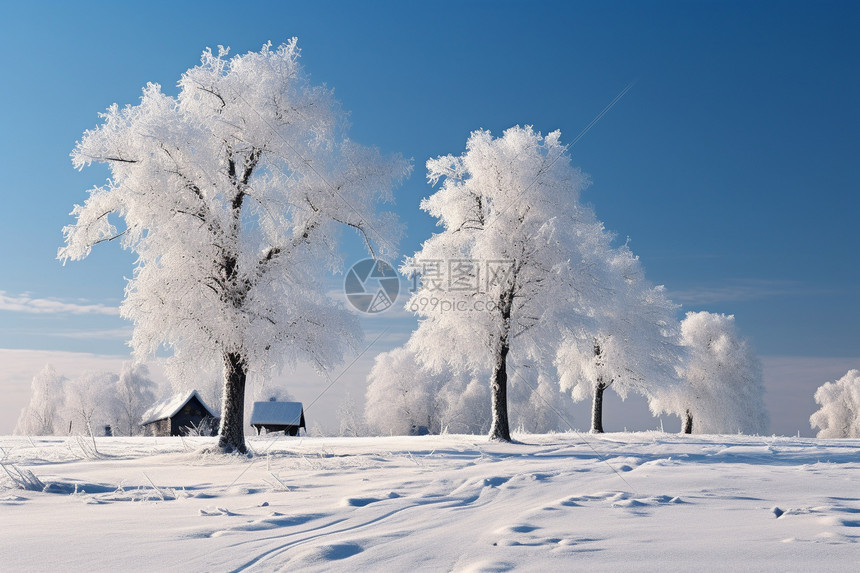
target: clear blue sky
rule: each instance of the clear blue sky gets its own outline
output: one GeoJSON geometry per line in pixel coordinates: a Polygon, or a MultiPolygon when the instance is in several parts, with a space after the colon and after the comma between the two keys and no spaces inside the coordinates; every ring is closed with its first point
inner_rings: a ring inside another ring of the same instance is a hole
{"type": "Polygon", "coordinates": [[[860,358],[860,174],[860,4],[853,2],[267,2],[20,2],[4,6],[0,29],[4,65],[0,104],[0,348],[126,354],[121,332],[129,327],[115,315],[82,311],[80,305],[117,306],[134,258],[114,245],[102,245],[87,260],[62,266],[54,259],[72,206],[108,175],[102,168],[73,171],[68,155],[83,131],[96,125],[98,113],[112,103],[135,103],[145,82],[159,82],[170,92],[183,71],[197,63],[204,47],[224,44],[241,53],[297,35],[305,67],[316,82],[329,84],[352,115],[352,138],[415,159],[415,173],[399,192],[397,209],[409,228],[401,252],[409,254],[434,230],[434,221],[417,210],[420,199],[432,192],[424,177],[424,162],[431,156],[461,152],[470,131],[484,127],[498,133],[514,124],[531,124],[543,132],[561,128],[564,142],[572,141],[627,84],[635,85],[573,148],[573,162],[593,177],[585,196],[607,227],[630,241],[653,282],[664,284],[684,309],[735,313],[739,327],[763,356],[860,358]]]}

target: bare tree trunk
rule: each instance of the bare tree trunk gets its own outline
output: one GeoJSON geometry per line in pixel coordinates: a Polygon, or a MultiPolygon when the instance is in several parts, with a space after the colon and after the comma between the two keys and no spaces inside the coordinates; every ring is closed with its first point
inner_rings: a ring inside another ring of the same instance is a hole
{"type": "Polygon", "coordinates": [[[225,364],[225,385],[222,404],[222,408],[218,447],[225,453],[232,453],[237,452],[243,454],[247,452],[244,435],[244,401],[247,372],[247,366],[243,356],[237,352],[226,353],[224,358],[225,364]]]}
{"type": "Polygon", "coordinates": [[[684,416],[683,425],[683,430],[682,430],[684,434],[691,434],[693,426],[693,416],[690,410],[687,409],[684,416]]]}
{"type": "Polygon", "coordinates": [[[603,395],[607,385],[601,380],[599,380],[594,390],[592,412],[592,416],[591,433],[604,433],[602,422],[602,417],[603,395]]]}
{"type": "Polygon", "coordinates": [[[506,359],[509,347],[506,340],[499,341],[491,381],[491,394],[492,422],[489,435],[490,440],[511,442],[507,403],[507,382],[506,359]]]}

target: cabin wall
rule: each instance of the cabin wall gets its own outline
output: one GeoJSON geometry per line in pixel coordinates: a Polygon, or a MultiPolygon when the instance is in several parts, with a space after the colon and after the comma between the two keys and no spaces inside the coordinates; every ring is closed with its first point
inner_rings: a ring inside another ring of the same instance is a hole
{"type": "Polygon", "coordinates": [[[170,419],[164,419],[145,425],[145,436],[171,436],[171,423],[170,419]]]}

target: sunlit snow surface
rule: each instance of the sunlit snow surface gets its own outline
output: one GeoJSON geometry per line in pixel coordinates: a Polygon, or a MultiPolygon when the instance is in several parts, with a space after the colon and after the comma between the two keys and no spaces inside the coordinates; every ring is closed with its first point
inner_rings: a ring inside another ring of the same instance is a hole
{"type": "Polygon", "coordinates": [[[479,435],[376,438],[255,438],[248,441],[257,455],[249,459],[199,453],[213,438],[98,438],[94,453],[92,441],[73,438],[0,437],[0,456],[7,471],[30,470],[46,491],[16,488],[6,471],[0,471],[0,565],[1,571],[448,571],[677,570],[852,571],[860,561],[860,441],[729,436],[681,436],[658,433],[625,433],[603,435],[518,435],[519,444],[489,443],[479,435]]]}

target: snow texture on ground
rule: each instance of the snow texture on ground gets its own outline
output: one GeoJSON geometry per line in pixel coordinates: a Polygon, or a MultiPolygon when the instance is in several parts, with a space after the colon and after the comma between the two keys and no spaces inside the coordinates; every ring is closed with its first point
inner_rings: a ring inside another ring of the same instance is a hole
{"type": "Polygon", "coordinates": [[[251,438],[252,458],[217,456],[203,451],[214,439],[193,438],[54,438],[0,437],[0,571],[454,571],[671,570],[846,571],[860,567],[860,445],[859,441],[735,436],[684,436],[655,433],[519,435],[515,444],[494,443],[476,435],[373,438],[251,438]]]}

